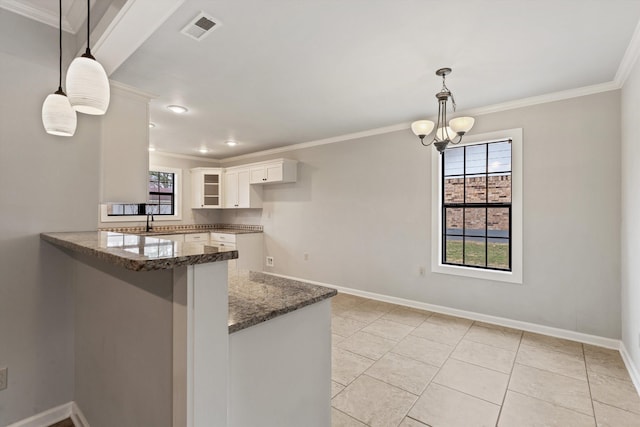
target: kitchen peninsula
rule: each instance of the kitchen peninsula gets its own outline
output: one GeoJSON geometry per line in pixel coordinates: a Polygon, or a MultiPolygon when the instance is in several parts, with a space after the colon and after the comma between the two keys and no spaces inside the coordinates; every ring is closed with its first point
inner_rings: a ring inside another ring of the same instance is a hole
{"type": "Polygon", "coordinates": [[[279,278],[256,272],[229,272],[226,262],[238,258],[238,252],[197,242],[179,242],[153,237],[101,231],[75,233],[43,233],[41,238],[65,251],[74,261],[69,275],[76,299],[75,382],[78,403],[92,427],[105,425],[134,426],[245,426],[330,425],[330,300],[335,290],[279,278]]]}

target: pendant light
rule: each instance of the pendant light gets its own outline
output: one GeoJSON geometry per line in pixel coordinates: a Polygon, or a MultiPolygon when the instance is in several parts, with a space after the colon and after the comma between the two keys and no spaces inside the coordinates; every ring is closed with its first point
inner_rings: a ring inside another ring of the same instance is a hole
{"type": "Polygon", "coordinates": [[[66,95],[61,86],[62,74],[62,0],[59,0],[59,86],[56,92],[48,95],[43,104],[42,111],[42,122],[47,133],[59,136],[73,136],[75,132],[77,123],[76,113],[73,109],[66,95]]]}
{"type": "Polygon", "coordinates": [[[92,55],[90,49],[90,0],[87,0],[87,47],[85,53],[80,57],[75,58],[71,64],[67,72],[66,84],[69,100],[73,108],[78,112],[93,115],[101,115],[105,114],[108,108],[110,99],[110,92],[109,81],[105,71],[101,65],[92,55]]]}

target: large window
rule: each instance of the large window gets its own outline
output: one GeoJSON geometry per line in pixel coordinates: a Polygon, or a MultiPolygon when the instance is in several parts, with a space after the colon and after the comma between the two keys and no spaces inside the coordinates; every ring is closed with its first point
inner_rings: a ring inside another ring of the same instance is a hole
{"type": "Polygon", "coordinates": [[[495,132],[465,136],[465,141],[459,145],[452,145],[441,155],[436,150],[432,150],[432,228],[431,234],[432,272],[514,283],[522,283],[523,271],[523,162],[523,129],[510,129],[495,132]]]}
{"type": "Polygon", "coordinates": [[[149,172],[147,181],[148,191],[147,201],[144,203],[111,203],[101,206],[101,221],[105,222],[140,221],[144,221],[147,214],[153,214],[155,220],[181,220],[180,203],[180,194],[181,170],[177,169],[162,167],[152,167],[149,172]]]}
{"type": "Polygon", "coordinates": [[[442,184],[442,263],[463,266],[497,270],[511,271],[511,210],[512,192],[511,169],[511,140],[502,141],[449,148],[443,153],[442,184]]]}

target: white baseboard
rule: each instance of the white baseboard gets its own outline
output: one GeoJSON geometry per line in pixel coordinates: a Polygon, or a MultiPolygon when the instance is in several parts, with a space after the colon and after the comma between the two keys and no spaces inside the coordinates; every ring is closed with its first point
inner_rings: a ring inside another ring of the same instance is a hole
{"type": "Polygon", "coordinates": [[[70,402],[50,409],[12,424],[6,427],[47,427],[68,418],[71,418],[76,427],[91,427],[75,402],[70,402]]]}
{"type": "Polygon", "coordinates": [[[621,341],[620,346],[620,352],[623,360],[626,366],[628,372],[635,387],[640,395],[640,374],[637,369],[632,360],[623,341],[621,341]]]}
{"type": "Polygon", "coordinates": [[[371,299],[425,310],[464,318],[502,326],[580,342],[616,350],[620,349],[620,340],[608,338],[552,327],[521,321],[462,310],[390,296],[349,288],[334,285],[300,278],[266,272],[263,273],[289,279],[332,288],[344,293],[371,299]]]}

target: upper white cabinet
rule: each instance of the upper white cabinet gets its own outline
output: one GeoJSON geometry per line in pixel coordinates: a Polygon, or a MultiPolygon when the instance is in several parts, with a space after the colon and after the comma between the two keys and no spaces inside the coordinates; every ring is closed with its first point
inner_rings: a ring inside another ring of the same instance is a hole
{"type": "Polygon", "coordinates": [[[250,168],[230,168],[225,170],[224,179],[224,208],[258,208],[262,207],[262,188],[250,185],[250,168]]]}
{"type": "Polygon", "coordinates": [[[222,169],[218,168],[193,168],[191,172],[192,204],[192,208],[221,208],[223,203],[222,184],[222,169]]]}
{"type": "Polygon", "coordinates": [[[297,161],[286,159],[280,159],[271,161],[244,166],[249,166],[251,184],[263,184],[278,183],[295,182],[297,178],[297,161]]]}

